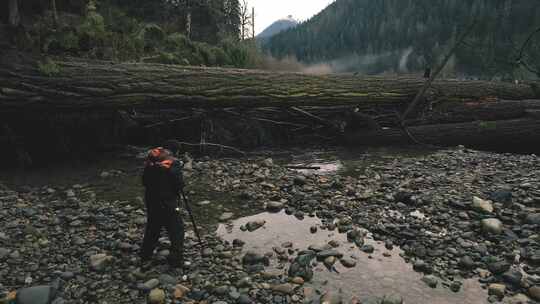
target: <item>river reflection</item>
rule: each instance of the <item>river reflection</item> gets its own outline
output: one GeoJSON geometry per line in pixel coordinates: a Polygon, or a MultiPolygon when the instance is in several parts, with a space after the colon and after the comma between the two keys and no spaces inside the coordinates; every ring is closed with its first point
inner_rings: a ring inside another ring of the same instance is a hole
{"type": "MultiPolygon", "coordinates": [[[[243,250],[254,250],[262,253],[271,252],[273,247],[278,246],[286,242],[292,242],[295,249],[302,250],[313,244],[325,244],[334,239],[342,244],[337,249],[347,257],[351,257],[356,260],[357,264],[355,268],[345,268],[339,262],[335,264],[339,273],[329,272],[321,263],[314,268],[315,276],[310,284],[321,290],[337,290],[341,289],[346,299],[356,296],[361,299],[372,296],[381,296],[391,294],[400,294],[404,299],[405,303],[460,303],[487,303],[487,293],[481,287],[479,282],[474,279],[464,280],[462,288],[459,292],[455,293],[440,284],[434,290],[421,281],[422,274],[413,271],[412,265],[405,262],[400,256],[402,252],[397,246],[392,250],[386,249],[384,245],[367,238],[366,243],[374,246],[375,251],[369,255],[359,250],[354,244],[348,243],[344,234],[340,234],[336,231],[330,231],[319,229],[317,233],[310,233],[310,226],[321,226],[321,220],[307,217],[303,220],[299,220],[282,212],[277,214],[265,213],[239,219],[231,223],[223,224],[218,227],[217,233],[224,239],[231,242],[237,238],[247,242],[243,250]],[[265,220],[266,224],[261,228],[253,232],[245,232],[240,230],[240,226],[244,225],[249,221],[265,220]]],[[[275,260],[271,268],[281,268],[275,260]]]]}

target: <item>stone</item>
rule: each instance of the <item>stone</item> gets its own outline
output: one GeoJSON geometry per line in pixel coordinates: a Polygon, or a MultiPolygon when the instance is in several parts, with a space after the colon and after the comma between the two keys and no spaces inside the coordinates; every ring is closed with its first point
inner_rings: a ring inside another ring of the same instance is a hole
{"type": "Polygon", "coordinates": [[[485,213],[492,213],[494,210],[492,202],[488,200],[485,200],[475,196],[473,199],[472,208],[477,211],[485,213]]]}
{"type": "Polygon", "coordinates": [[[284,204],[280,202],[275,201],[271,201],[266,204],[266,210],[270,212],[279,212],[284,208],[284,204]]]}
{"type": "Polygon", "coordinates": [[[108,266],[112,264],[113,258],[113,257],[103,253],[101,254],[97,254],[90,256],[90,266],[92,270],[97,271],[104,271],[108,266]]]}
{"type": "Polygon", "coordinates": [[[291,279],[291,283],[299,285],[303,285],[305,282],[303,278],[301,277],[295,277],[291,279]]]}
{"type": "Polygon", "coordinates": [[[43,285],[42,286],[38,286],[26,288],[21,289],[17,291],[16,298],[16,304],[48,304],[50,298],[54,298],[55,290],[51,286],[43,285]]]}
{"type": "Polygon", "coordinates": [[[168,285],[172,285],[176,284],[177,280],[176,278],[170,275],[166,274],[161,274],[158,279],[161,284],[168,285]]]}
{"type": "Polygon", "coordinates": [[[436,288],[438,284],[438,280],[435,276],[431,275],[427,275],[423,277],[422,280],[424,282],[430,287],[432,288],[436,288]]]}
{"type": "Polygon", "coordinates": [[[364,245],[359,249],[362,251],[366,253],[370,254],[374,252],[374,246],[367,244],[365,245],[364,245]]]}
{"type": "MultiPolygon", "coordinates": [[[[175,286],[174,292],[173,294],[174,298],[178,300],[184,298],[190,291],[190,289],[180,284],[179,284],[175,286]]],[[[227,291],[226,289],[225,294],[227,291]]]]}
{"type": "Polygon", "coordinates": [[[283,283],[285,284],[280,284],[271,286],[271,289],[272,291],[288,295],[290,295],[294,294],[294,291],[296,286],[292,284],[288,283],[283,283]]]}
{"type": "Polygon", "coordinates": [[[469,256],[463,256],[459,261],[459,265],[462,269],[467,270],[471,270],[475,267],[475,263],[473,259],[469,256]]]}
{"type": "Polygon", "coordinates": [[[340,259],[340,261],[343,266],[347,268],[352,268],[356,266],[356,261],[352,259],[348,258],[344,258],[340,259]]]}
{"type": "Polygon", "coordinates": [[[211,204],[211,201],[207,200],[202,201],[195,203],[199,206],[206,206],[211,204]]]}
{"type": "Polygon", "coordinates": [[[507,283],[517,287],[521,285],[522,277],[523,279],[523,275],[520,270],[515,269],[511,269],[507,271],[502,275],[503,280],[507,283]]]}
{"type": "Polygon", "coordinates": [[[540,285],[535,286],[531,287],[530,287],[528,291],[528,295],[533,299],[537,301],[540,301],[540,285]]]}
{"type": "Polygon", "coordinates": [[[147,281],[143,284],[144,286],[147,290],[151,290],[157,287],[160,283],[159,279],[154,278],[147,281]]]}
{"type": "Polygon", "coordinates": [[[338,251],[334,249],[328,249],[330,250],[325,250],[317,253],[317,259],[322,260],[326,259],[328,257],[332,256],[340,258],[343,257],[343,254],[338,251]]]}
{"type": "Polygon", "coordinates": [[[534,213],[526,216],[525,222],[528,224],[533,225],[540,225],[540,213],[534,213]]]}
{"type": "Polygon", "coordinates": [[[413,265],[413,269],[418,272],[426,272],[429,268],[425,261],[421,260],[416,260],[413,265]]]}
{"type": "Polygon", "coordinates": [[[230,212],[224,212],[219,218],[220,221],[225,221],[229,220],[234,217],[234,213],[230,212]]]}
{"type": "Polygon", "coordinates": [[[493,201],[505,204],[508,204],[512,202],[512,193],[511,189],[507,188],[508,189],[500,189],[494,192],[490,195],[490,199],[493,201]]]}
{"type": "Polygon", "coordinates": [[[331,269],[335,263],[337,259],[335,256],[331,256],[329,257],[325,258],[323,262],[326,267],[331,269]]]}
{"type": "Polygon", "coordinates": [[[246,229],[250,232],[252,232],[264,226],[266,222],[265,220],[259,220],[255,221],[251,221],[249,222],[245,225],[246,229]]]}
{"type": "Polygon", "coordinates": [[[155,289],[151,290],[148,296],[148,303],[151,304],[163,304],[165,301],[166,296],[164,291],[161,289],[155,289]]]}
{"type": "Polygon", "coordinates": [[[452,290],[454,292],[459,292],[462,286],[462,283],[459,281],[453,281],[450,285],[450,290],[452,290]]]}
{"type": "Polygon", "coordinates": [[[403,299],[400,295],[396,295],[394,294],[392,295],[387,295],[382,299],[382,303],[380,304],[403,304],[403,299]]]}
{"type": "Polygon", "coordinates": [[[505,294],[506,288],[507,287],[503,284],[499,284],[495,283],[494,284],[490,284],[488,287],[488,294],[490,295],[494,295],[500,298],[503,298],[505,294]]]}
{"type": "Polygon", "coordinates": [[[6,248],[0,248],[0,260],[2,260],[7,257],[9,256],[10,252],[10,250],[6,248]]]}
{"type": "Polygon", "coordinates": [[[317,231],[317,227],[315,226],[311,226],[310,228],[310,232],[313,234],[315,234],[317,231]]]}
{"type": "Polygon", "coordinates": [[[268,257],[258,253],[252,251],[248,251],[244,256],[242,259],[242,263],[245,265],[249,265],[262,264],[268,266],[269,264],[269,259],[268,257]]]}
{"type": "Polygon", "coordinates": [[[493,234],[497,235],[502,233],[503,230],[503,226],[502,222],[498,219],[492,218],[488,218],[490,219],[485,219],[481,220],[481,226],[483,231],[488,234],[493,234]]]}
{"type": "Polygon", "coordinates": [[[252,304],[253,302],[253,301],[249,296],[245,294],[242,294],[237,298],[236,303],[239,304],[252,304]]]}
{"type": "Polygon", "coordinates": [[[505,261],[495,261],[488,264],[488,269],[491,273],[495,275],[499,275],[504,273],[509,270],[511,266],[510,263],[509,263],[505,261]]]}
{"type": "Polygon", "coordinates": [[[526,295],[520,293],[510,297],[506,297],[503,302],[505,304],[528,304],[530,300],[526,295]]]}
{"type": "Polygon", "coordinates": [[[263,161],[263,165],[266,167],[273,167],[274,165],[273,160],[272,158],[268,158],[264,160],[263,161]]]}
{"type": "Polygon", "coordinates": [[[327,292],[321,296],[320,300],[320,304],[342,304],[343,302],[343,300],[341,294],[339,293],[331,292],[329,291],[327,292]]]}

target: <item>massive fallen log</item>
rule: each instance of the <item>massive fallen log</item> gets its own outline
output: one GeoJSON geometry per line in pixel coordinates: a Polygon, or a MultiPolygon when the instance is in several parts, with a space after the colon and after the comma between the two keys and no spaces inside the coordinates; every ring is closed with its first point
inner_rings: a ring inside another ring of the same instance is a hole
{"type": "MultiPolygon", "coordinates": [[[[356,106],[363,110],[389,107],[400,110],[410,102],[424,83],[424,79],[376,77],[360,77],[352,75],[309,75],[297,73],[282,73],[248,70],[192,67],[152,64],[117,64],[102,62],[84,62],[78,61],[48,63],[53,67],[35,64],[19,64],[2,60],[0,64],[0,111],[66,110],[99,109],[126,109],[196,107],[202,108],[237,107],[333,106],[344,105],[356,106]]],[[[468,101],[486,98],[517,100],[540,98],[536,84],[516,84],[475,81],[439,80],[434,82],[426,97],[432,101],[441,100],[468,101]]]]}
{"type": "MultiPolygon", "coordinates": [[[[453,146],[462,145],[470,147],[492,148],[492,149],[512,151],[520,150],[533,151],[539,151],[540,145],[540,119],[532,118],[510,120],[490,121],[479,121],[473,122],[430,125],[415,126],[406,128],[415,141],[430,145],[445,146],[453,146]]],[[[388,128],[379,131],[350,133],[345,136],[348,143],[354,145],[391,145],[416,144],[406,133],[403,129],[395,128],[388,128]]]]}

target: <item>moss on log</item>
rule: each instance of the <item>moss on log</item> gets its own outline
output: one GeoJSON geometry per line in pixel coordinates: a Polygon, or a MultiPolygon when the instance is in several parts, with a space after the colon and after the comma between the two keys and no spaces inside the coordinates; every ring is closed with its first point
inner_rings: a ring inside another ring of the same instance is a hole
{"type": "MultiPolygon", "coordinates": [[[[249,70],[177,66],[169,65],[128,63],[120,64],[78,61],[68,62],[55,62],[57,73],[45,75],[36,64],[16,64],[3,60],[0,64],[0,109],[5,111],[56,110],[158,108],[199,107],[247,107],[326,106],[349,105],[367,109],[375,107],[402,107],[413,99],[418,90],[424,83],[424,79],[376,77],[361,77],[350,75],[310,75],[295,73],[283,73],[249,70]]],[[[520,84],[474,81],[441,80],[434,83],[427,95],[428,100],[448,99],[460,102],[481,99],[486,97],[511,100],[532,99],[537,97],[530,84],[520,84]]]]}

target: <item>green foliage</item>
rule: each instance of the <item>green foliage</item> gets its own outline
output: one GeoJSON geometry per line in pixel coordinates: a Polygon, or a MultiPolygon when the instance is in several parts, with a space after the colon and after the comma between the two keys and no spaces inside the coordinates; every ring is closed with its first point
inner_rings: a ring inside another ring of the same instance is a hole
{"type": "Polygon", "coordinates": [[[49,58],[48,58],[43,62],[39,61],[38,64],[38,69],[40,73],[49,77],[56,75],[60,73],[60,68],[54,61],[49,58]]]}

